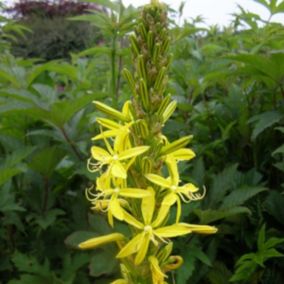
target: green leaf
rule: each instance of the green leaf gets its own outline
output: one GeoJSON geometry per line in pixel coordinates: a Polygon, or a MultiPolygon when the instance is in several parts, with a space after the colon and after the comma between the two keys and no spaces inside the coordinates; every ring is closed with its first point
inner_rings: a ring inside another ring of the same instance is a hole
{"type": "Polygon", "coordinates": [[[46,71],[52,72],[56,72],[55,73],[67,76],[68,78],[72,80],[76,80],[77,78],[77,69],[73,66],[67,63],[63,62],[52,61],[47,63],[46,64],[40,65],[34,68],[34,69],[30,74],[28,78],[28,83],[29,85],[42,73],[46,71]]]}
{"type": "MultiPolygon", "coordinates": [[[[45,277],[37,275],[24,274],[20,275],[20,280],[11,280],[7,283],[10,284],[36,284],[49,283],[53,283],[55,284],[54,279],[52,275],[45,277]]],[[[60,283],[55,283],[58,284],[60,283]]],[[[61,284],[63,284],[62,282],[61,284]]]]}
{"type": "Polygon", "coordinates": [[[86,95],[70,100],[63,101],[59,101],[55,103],[51,106],[50,113],[48,119],[48,120],[54,124],[59,127],[63,127],[65,123],[69,121],[77,112],[83,108],[88,104],[94,99],[94,95],[86,95]]]}
{"type": "Polygon", "coordinates": [[[273,125],[277,123],[282,119],[283,115],[276,111],[268,111],[270,112],[265,112],[258,115],[253,116],[249,121],[249,123],[254,124],[254,128],[252,134],[251,139],[254,140],[265,130],[273,125]]]}
{"type": "Polygon", "coordinates": [[[98,214],[89,213],[88,216],[88,221],[90,226],[94,231],[100,235],[106,235],[113,232],[113,230],[108,223],[105,216],[98,214]]]}
{"type": "Polygon", "coordinates": [[[284,13],[284,2],[281,2],[274,10],[274,14],[279,13],[284,13]]]}
{"type": "Polygon", "coordinates": [[[190,249],[191,254],[194,256],[203,263],[207,265],[208,266],[212,266],[211,259],[210,261],[209,257],[202,251],[203,250],[197,247],[194,247],[190,249]]]}
{"type": "Polygon", "coordinates": [[[282,145],[276,149],[276,150],[272,152],[272,156],[275,156],[277,154],[284,154],[284,144],[282,145]]]}
{"type": "Polygon", "coordinates": [[[254,196],[260,193],[267,190],[267,188],[263,187],[257,187],[259,186],[254,187],[248,186],[243,186],[243,187],[236,189],[229,194],[229,195],[225,197],[222,204],[220,208],[222,209],[235,207],[238,206],[244,205],[245,202],[254,196]]]}
{"type": "Polygon", "coordinates": [[[235,165],[228,166],[220,173],[218,175],[214,176],[213,181],[207,196],[208,200],[208,207],[213,208],[220,204],[223,200],[226,194],[230,189],[234,187],[236,177],[238,173],[237,169],[238,165],[234,164],[235,165]]]}
{"type": "Polygon", "coordinates": [[[258,235],[257,244],[258,250],[261,250],[263,247],[264,242],[265,244],[265,230],[266,228],[265,223],[261,228],[258,235]]]}
{"type": "Polygon", "coordinates": [[[87,56],[102,55],[100,54],[105,55],[110,55],[111,53],[111,48],[104,46],[95,46],[97,47],[93,47],[85,50],[79,53],[78,56],[82,57],[87,56]]]}
{"type": "Polygon", "coordinates": [[[35,153],[29,165],[30,168],[46,177],[50,177],[56,167],[63,158],[65,155],[65,151],[55,146],[52,147],[44,148],[39,151],[35,153]]]}
{"type": "Polygon", "coordinates": [[[19,87],[20,85],[16,77],[15,77],[7,72],[3,70],[0,70],[0,80],[5,82],[6,81],[13,85],[15,87],[19,87]]]}
{"type": "Polygon", "coordinates": [[[90,275],[94,277],[99,277],[103,275],[111,275],[118,271],[118,262],[115,256],[117,253],[116,249],[112,250],[99,249],[95,251],[94,255],[91,260],[89,267],[90,271],[90,275]]]}
{"type": "Polygon", "coordinates": [[[20,169],[16,168],[0,168],[0,186],[7,182],[8,181],[14,176],[22,172],[20,169]]]}
{"type": "Polygon", "coordinates": [[[7,157],[5,161],[5,166],[8,167],[12,167],[16,166],[24,159],[32,153],[35,149],[35,147],[24,147],[16,150],[7,157]]]}
{"type": "Polygon", "coordinates": [[[212,269],[211,268],[207,276],[207,277],[210,282],[210,284],[229,284],[229,279],[230,279],[232,275],[228,268],[226,267],[225,263],[221,262],[215,262],[212,269]]]}
{"type": "Polygon", "coordinates": [[[8,187],[4,187],[0,189],[0,211],[4,213],[6,212],[13,211],[25,211],[25,208],[22,207],[17,204],[15,200],[15,194],[11,192],[10,188],[8,187]]]}
{"type": "Polygon", "coordinates": [[[90,256],[84,252],[78,253],[80,252],[76,252],[76,254],[66,254],[64,255],[63,264],[63,269],[61,270],[60,277],[63,280],[64,284],[73,284],[79,269],[89,263],[90,259],[90,256]]]}
{"type": "Polygon", "coordinates": [[[195,214],[200,218],[200,223],[204,224],[208,224],[216,221],[236,215],[243,214],[249,214],[251,213],[249,209],[245,207],[233,207],[235,208],[231,208],[220,210],[200,210],[198,209],[194,210],[195,214]]]}
{"type": "Polygon", "coordinates": [[[283,207],[284,201],[284,196],[278,192],[276,191],[271,191],[269,195],[266,199],[264,203],[264,210],[269,214],[275,218],[280,224],[284,225],[284,205],[283,207]]]}
{"type": "Polygon", "coordinates": [[[45,230],[50,226],[54,224],[58,216],[65,215],[65,213],[63,210],[59,209],[51,209],[44,213],[44,215],[36,216],[35,219],[35,223],[36,223],[44,230],[45,230]]]}
{"type": "Polygon", "coordinates": [[[188,283],[188,279],[190,278],[194,271],[196,267],[196,259],[193,255],[189,254],[187,254],[183,256],[183,258],[184,262],[182,267],[178,270],[177,271],[177,283],[181,284],[185,284],[188,283]]]}
{"type": "Polygon", "coordinates": [[[271,248],[275,247],[280,244],[284,242],[284,238],[280,238],[272,237],[270,238],[266,241],[262,247],[265,250],[267,250],[271,248]]]}
{"type": "Polygon", "coordinates": [[[39,263],[35,257],[29,256],[24,254],[17,251],[18,252],[15,252],[12,258],[12,261],[19,271],[38,275],[45,276],[49,275],[49,265],[48,261],[45,261],[43,265],[39,264],[39,263]]]}
{"type": "Polygon", "coordinates": [[[230,278],[230,282],[235,282],[239,281],[244,280],[248,281],[253,273],[254,273],[257,268],[257,264],[253,262],[249,261],[245,261],[240,265],[239,266],[232,277],[230,278]]]}

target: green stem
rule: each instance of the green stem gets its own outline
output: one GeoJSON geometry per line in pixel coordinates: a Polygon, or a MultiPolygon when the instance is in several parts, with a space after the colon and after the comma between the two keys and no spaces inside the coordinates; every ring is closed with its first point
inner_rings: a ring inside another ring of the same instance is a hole
{"type": "Polygon", "coordinates": [[[82,156],[72,140],[71,140],[66,131],[64,127],[60,127],[60,129],[66,141],[70,146],[74,153],[77,157],[79,160],[83,161],[86,159],[83,157],[82,156]]]}
{"type": "Polygon", "coordinates": [[[116,92],[117,87],[116,86],[117,82],[116,73],[116,58],[117,54],[116,45],[116,41],[117,37],[115,33],[112,40],[111,58],[111,89],[113,106],[116,107],[118,102],[116,92]]]}
{"type": "MultiPolygon", "coordinates": [[[[118,102],[119,94],[121,79],[121,74],[123,66],[122,61],[122,55],[119,55],[118,60],[118,71],[116,84],[115,97],[117,102],[118,102]]],[[[123,39],[121,39],[120,42],[120,48],[124,47],[123,46],[123,39]]]]}
{"type": "Polygon", "coordinates": [[[47,176],[44,176],[43,179],[44,187],[43,200],[42,209],[42,213],[45,213],[47,209],[49,196],[49,180],[47,176]]]}

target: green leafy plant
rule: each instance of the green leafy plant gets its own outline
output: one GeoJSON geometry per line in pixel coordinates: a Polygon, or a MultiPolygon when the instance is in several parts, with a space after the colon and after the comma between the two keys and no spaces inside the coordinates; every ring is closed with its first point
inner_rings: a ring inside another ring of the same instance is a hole
{"type": "Polygon", "coordinates": [[[265,263],[268,259],[279,257],[283,257],[284,255],[275,249],[278,245],[284,242],[283,238],[272,237],[266,240],[265,235],[265,225],[263,225],[260,230],[258,235],[257,244],[257,252],[253,253],[244,254],[236,263],[236,270],[230,280],[231,282],[235,282],[243,280],[247,282],[252,281],[255,283],[258,283],[262,276],[262,273],[256,273],[260,268],[265,269],[265,263]]]}

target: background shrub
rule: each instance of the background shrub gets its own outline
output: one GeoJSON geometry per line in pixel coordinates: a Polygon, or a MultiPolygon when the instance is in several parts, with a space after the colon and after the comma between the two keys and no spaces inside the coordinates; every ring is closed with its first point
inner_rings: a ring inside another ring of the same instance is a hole
{"type": "Polygon", "coordinates": [[[89,9],[102,11],[102,7],[94,4],[71,1],[53,1],[45,0],[39,1],[25,0],[14,4],[14,6],[7,9],[6,11],[13,16],[17,23],[27,27],[30,31],[16,41],[13,41],[12,48],[12,53],[16,56],[27,58],[32,57],[40,58],[48,60],[63,58],[70,58],[70,52],[77,52],[85,49],[102,40],[102,35],[96,27],[86,22],[76,22],[68,20],[69,17],[76,16],[87,13],[89,9]]]}

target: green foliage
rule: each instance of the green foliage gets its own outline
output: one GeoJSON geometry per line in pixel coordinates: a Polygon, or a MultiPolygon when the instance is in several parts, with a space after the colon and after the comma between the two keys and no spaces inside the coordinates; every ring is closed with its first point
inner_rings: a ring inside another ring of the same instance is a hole
{"type": "MultiPolygon", "coordinates": [[[[200,283],[227,284],[231,281],[242,283],[282,284],[284,280],[283,242],[284,199],[283,195],[284,181],[284,130],[283,105],[284,87],[284,39],[283,24],[273,23],[273,17],[262,19],[258,15],[240,9],[229,26],[221,30],[217,27],[205,27],[196,19],[179,27],[171,25],[172,37],[171,51],[173,55],[168,90],[179,104],[174,117],[168,121],[165,131],[172,141],[188,134],[195,134],[191,144],[197,156],[192,164],[180,163],[181,179],[206,188],[206,196],[202,202],[188,204],[182,217],[184,222],[209,223],[219,228],[218,235],[204,238],[195,236],[179,239],[175,244],[174,250],[183,257],[184,263],[177,273],[169,276],[168,282],[196,284],[200,283]]],[[[69,284],[110,283],[117,273],[117,262],[113,259],[112,246],[96,252],[83,253],[75,249],[78,243],[91,237],[113,232],[101,215],[90,215],[84,192],[89,180],[96,180],[96,174],[89,173],[86,168],[91,138],[100,131],[93,126],[97,115],[91,103],[95,99],[119,105],[130,95],[129,87],[122,78],[121,65],[127,66],[130,59],[126,34],[132,30],[137,10],[123,8],[119,3],[108,1],[94,1],[110,9],[108,14],[90,13],[79,19],[97,26],[103,37],[103,43],[72,54],[70,61],[60,60],[43,63],[33,59],[22,59],[12,56],[9,49],[8,31],[13,30],[23,35],[24,30],[13,22],[1,17],[0,50],[0,180],[0,278],[3,283],[24,283],[31,284],[54,283],[69,284]]],[[[266,8],[271,16],[283,11],[283,1],[258,0],[266,8]]],[[[126,231],[121,223],[116,230],[126,231]]],[[[69,23],[77,24],[78,17],[69,23]]]]}
{"type": "Polygon", "coordinates": [[[236,263],[236,270],[230,280],[231,282],[235,282],[243,280],[248,282],[252,279],[254,274],[259,266],[263,268],[265,267],[264,262],[272,258],[279,257],[283,257],[284,255],[275,249],[276,246],[284,242],[284,238],[278,238],[272,237],[265,241],[265,225],[263,225],[260,230],[258,235],[257,244],[257,253],[252,253],[244,254],[236,263]]]}
{"type": "Polygon", "coordinates": [[[9,34],[10,40],[12,47],[12,53],[16,56],[27,58],[40,58],[46,61],[55,59],[70,58],[70,52],[77,52],[89,47],[94,44],[99,42],[102,38],[97,28],[85,22],[81,22],[75,23],[68,20],[68,17],[84,13],[90,9],[100,10],[102,14],[104,12],[98,6],[85,3],[81,3],[76,1],[48,1],[42,0],[40,1],[26,0],[13,3],[14,4],[5,10],[15,18],[15,23],[13,28],[9,34]],[[20,40],[15,40],[18,30],[22,31],[20,40]],[[25,27],[26,33],[22,33],[25,29],[21,26],[25,27]]]}

